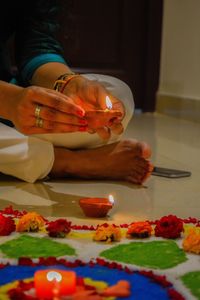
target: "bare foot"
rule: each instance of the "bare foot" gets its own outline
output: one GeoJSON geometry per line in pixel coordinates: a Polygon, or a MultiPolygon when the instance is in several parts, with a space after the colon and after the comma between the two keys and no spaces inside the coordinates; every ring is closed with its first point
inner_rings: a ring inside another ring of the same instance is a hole
{"type": "Polygon", "coordinates": [[[64,148],[55,148],[55,161],[52,169],[50,175],[54,177],[72,177],[90,179],[101,179],[122,180],[134,183],[141,184],[150,176],[153,168],[152,164],[148,160],[151,155],[151,150],[148,144],[135,140],[130,139],[93,149],[88,149],[72,151],[64,148]]]}

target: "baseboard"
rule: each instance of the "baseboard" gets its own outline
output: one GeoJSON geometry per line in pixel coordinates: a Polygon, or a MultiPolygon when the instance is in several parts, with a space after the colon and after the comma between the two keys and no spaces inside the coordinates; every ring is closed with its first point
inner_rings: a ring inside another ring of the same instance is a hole
{"type": "Polygon", "coordinates": [[[178,97],[169,95],[164,95],[159,93],[157,94],[156,105],[156,112],[157,112],[171,116],[180,118],[191,121],[198,122],[200,123],[200,100],[196,99],[191,99],[178,97]]]}

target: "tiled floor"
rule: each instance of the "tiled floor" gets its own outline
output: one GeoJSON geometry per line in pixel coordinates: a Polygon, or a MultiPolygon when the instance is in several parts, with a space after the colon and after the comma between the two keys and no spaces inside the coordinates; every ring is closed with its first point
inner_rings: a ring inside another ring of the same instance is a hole
{"type": "MultiPolygon", "coordinates": [[[[115,197],[115,204],[107,221],[118,223],[128,223],[134,220],[156,219],[167,214],[176,214],[177,216],[186,218],[190,216],[200,218],[200,124],[168,117],[156,114],[145,114],[141,115],[135,115],[125,135],[127,137],[137,138],[146,141],[151,145],[153,152],[152,162],[156,165],[171,168],[175,168],[188,170],[192,172],[192,176],[187,178],[174,179],[170,179],[154,176],[149,179],[143,187],[122,182],[69,180],[40,182],[34,184],[30,184],[6,177],[2,176],[0,186],[0,209],[12,204],[17,209],[35,210],[45,216],[52,216],[56,217],[60,216],[69,218],[76,223],[101,223],[96,219],[86,219],[78,205],[78,201],[80,197],[104,197],[111,194],[115,197]]],[[[101,221],[105,223],[105,219],[101,221]]]]}

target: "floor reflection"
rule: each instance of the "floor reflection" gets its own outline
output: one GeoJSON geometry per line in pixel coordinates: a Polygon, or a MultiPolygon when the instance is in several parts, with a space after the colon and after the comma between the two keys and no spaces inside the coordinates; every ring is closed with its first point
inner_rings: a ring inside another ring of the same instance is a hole
{"type": "MultiPolygon", "coordinates": [[[[65,217],[76,218],[81,220],[87,219],[79,206],[79,199],[85,197],[99,197],[99,194],[93,192],[93,195],[86,193],[87,188],[86,184],[82,183],[86,190],[80,188],[80,182],[78,191],[75,183],[59,182],[59,192],[55,182],[38,182],[34,184],[28,183],[22,183],[15,187],[15,189],[8,190],[1,194],[0,203],[0,208],[4,208],[9,205],[13,205],[14,209],[22,210],[35,211],[47,217],[65,217]],[[80,193],[81,189],[83,193],[80,193]]],[[[152,210],[152,202],[148,195],[146,187],[141,187],[122,183],[121,185],[115,185],[111,184],[107,189],[113,195],[115,202],[113,207],[108,217],[103,219],[102,221],[110,221],[120,223],[125,223],[137,220],[148,219],[152,210]],[[132,195],[127,194],[127,189],[130,190],[132,195]]],[[[90,182],[90,186],[94,185],[94,191],[95,189],[95,183],[90,182]]],[[[102,190],[101,189],[98,185],[98,190],[102,190]]],[[[105,197],[105,193],[101,194],[105,197]]]]}

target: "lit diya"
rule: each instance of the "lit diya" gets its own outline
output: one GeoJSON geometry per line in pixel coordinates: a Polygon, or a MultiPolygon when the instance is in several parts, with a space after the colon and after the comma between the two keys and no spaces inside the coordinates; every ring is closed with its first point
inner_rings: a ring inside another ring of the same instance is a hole
{"type": "Polygon", "coordinates": [[[83,198],[79,200],[79,204],[82,209],[84,213],[87,217],[94,217],[99,218],[108,216],[107,215],[109,210],[112,209],[114,203],[114,199],[112,195],[108,195],[110,196],[107,198],[83,198]]]}
{"type": "Polygon", "coordinates": [[[93,128],[94,129],[100,128],[103,126],[111,126],[116,119],[122,117],[122,113],[120,110],[114,109],[111,101],[109,97],[107,95],[105,101],[106,104],[106,108],[104,109],[96,109],[86,108],[86,110],[85,117],[88,122],[89,127],[93,128]]]}
{"type": "Polygon", "coordinates": [[[35,272],[34,277],[34,285],[36,290],[36,294],[39,299],[54,299],[54,297],[59,296],[63,296],[72,295],[76,290],[76,273],[72,271],[58,270],[51,270],[48,269],[44,270],[39,270],[35,272]]]}
{"type": "Polygon", "coordinates": [[[84,118],[87,120],[88,126],[91,130],[95,130],[96,129],[101,128],[104,126],[111,126],[115,120],[119,118],[120,120],[122,117],[122,113],[119,107],[115,104],[113,105],[111,100],[108,95],[107,97],[106,95],[105,102],[105,109],[101,109],[100,104],[98,108],[97,108],[96,104],[88,102],[84,102],[83,100],[79,98],[75,100],[75,103],[80,106],[85,110],[85,114],[84,118]]]}

